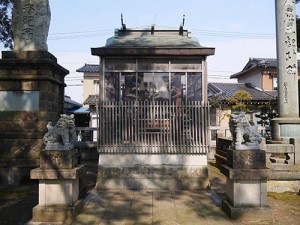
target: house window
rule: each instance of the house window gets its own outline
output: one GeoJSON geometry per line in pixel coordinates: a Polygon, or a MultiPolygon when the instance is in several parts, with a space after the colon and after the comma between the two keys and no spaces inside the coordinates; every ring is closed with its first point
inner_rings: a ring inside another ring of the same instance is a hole
{"type": "Polygon", "coordinates": [[[273,89],[275,89],[275,91],[278,87],[277,77],[273,77],[273,89]]]}
{"type": "Polygon", "coordinates": [[[99,94],[99,80],[94,80],[94,94],[97,95],[99,94]]]}

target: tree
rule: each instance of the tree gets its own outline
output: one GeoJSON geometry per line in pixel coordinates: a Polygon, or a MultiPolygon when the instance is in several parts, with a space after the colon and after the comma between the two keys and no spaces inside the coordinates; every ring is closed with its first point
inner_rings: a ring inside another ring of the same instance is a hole
{"type": "Polygon", "coordinates": [[[241,112],[241,111],[246,112],[250,112],[251,108],[250,104],[248,103],[252,100],[252,96],[249,92],[242,90],[240,90],[236,92],[232,95],[232,97],[227,99],[228,101],[232,106],[231,106],[233,111],[234,110],[241,112]]]}
{"type": "Polygon", "coordinates": [[[5,48],[7,48],[12,49],[13,47],[12,33],[11,26],[11,15],[13,4],[12,0],[0,0],[0,42],[2,42],[3,43],[5,48]]]}

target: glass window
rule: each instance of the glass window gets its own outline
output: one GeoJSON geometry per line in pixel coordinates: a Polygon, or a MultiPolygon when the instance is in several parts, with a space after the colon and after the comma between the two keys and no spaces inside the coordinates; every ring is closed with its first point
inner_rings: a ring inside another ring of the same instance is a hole
{"type": "Polygon", "coordinates": [[[201,101],[202,99],[202,79],[201,73],[187,73],[187,101],[201,101]]]}
{"type": "Polygon", "coordinates": [[[138,70],[141,71],[168,71],[169,67],[169,62],[168,58],[143,58],[138,60],[138,70]]]}
{"type": "Polygon", "coordinates": [[[186,92],[186,77],[185,73],[181,72],[177,72],[179,73],[171,73],[171,100],[172,102],[176,102],[177,104],[181,104],[181,102],[185,100],[186,92]]]}
{"type": "Polygon", "coordinates": [[[141,101],[168,101],[170,96],[169,91],[169,77],[168,73],[138,73],[138,100],[141,101]]]}
{"type": "Polygon", "coordinates": [[[108,101],[117,101],[119,98],[119,83],[118,85],[119,77],[119,73],[112,72],[109,72],[105,73],[105,78],[104,83],[105,89],[105,100],[108,101]]]}
{"type": "Polygon", "coordinates": [[[121,73],[120,81],[121,95],[121,100],[124,101],[135,101],[136,99],[136,73],[121,73]]]}
{"type": "Polygon", "coordinates": [[[136,69],[136,60],[132,58],[106,58],[105,63],[105,70],[108,71],[117,71],[115,70],[121,71],[130,70],[135,71],[136,69]]]}
{"type": "Polygon", "coordinates": [[[171,61],[171,70],[174,71],[181,71],[192,70],[201,71],[202,67],[202,59],[200,58],[172,58],[171,61]]]}

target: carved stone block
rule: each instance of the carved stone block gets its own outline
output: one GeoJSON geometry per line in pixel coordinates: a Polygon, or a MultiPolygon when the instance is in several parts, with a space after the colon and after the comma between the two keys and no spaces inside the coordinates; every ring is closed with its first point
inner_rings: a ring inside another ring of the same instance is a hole
{"type": "Polygon", "coordinates": [[[237,169],[262,169],[266,168],[266,158],[265,151],[259,150],[238,150],[228,149],[227,152],[227,164],[230,168],[237,169]]]}
{"type": "Polygon", "coordinates": [[[75,149],[71,150],[42,150],[40,153],[40,168],[43,169],[57,169],[55,168],[62,169],[70,169],[76,167],[78,164],[78,149],[75,149]]]}

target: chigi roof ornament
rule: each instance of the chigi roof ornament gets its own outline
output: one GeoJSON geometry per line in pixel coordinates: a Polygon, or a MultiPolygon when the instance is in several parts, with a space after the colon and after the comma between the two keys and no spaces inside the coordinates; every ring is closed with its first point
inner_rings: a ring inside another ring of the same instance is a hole
{"type": "Polygon", "coordinates": [[[124,24],[123,19],[123,14],[121,12],[121,25],[123,30],[125,31],[126,29],[126,24],[124,24]]]}
{"type": "Polygon", "coordinates": [[[185,20],[185,15],[183,15],[183,19],[182,23],[179,28],[179,34],[182,35],[183,35],[183,31],[185,20]]]}

